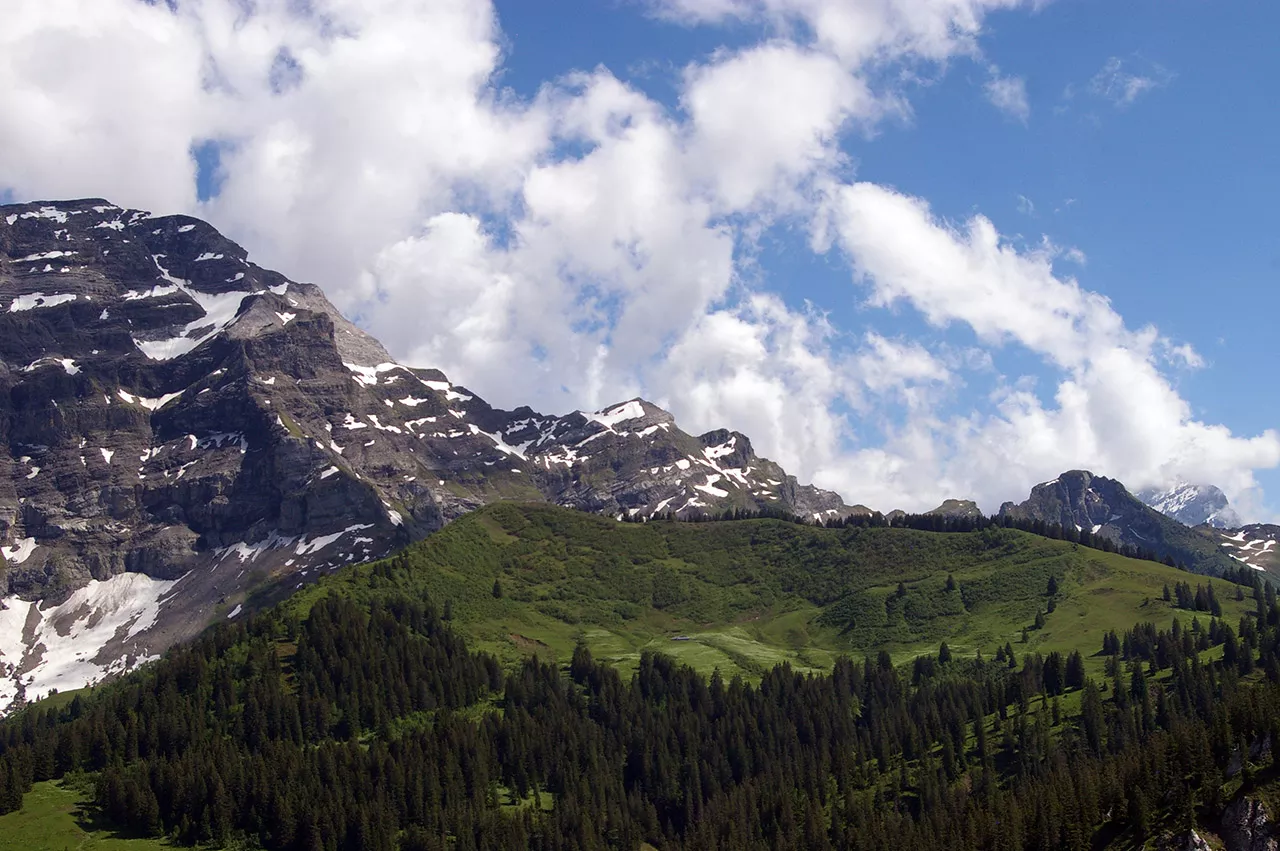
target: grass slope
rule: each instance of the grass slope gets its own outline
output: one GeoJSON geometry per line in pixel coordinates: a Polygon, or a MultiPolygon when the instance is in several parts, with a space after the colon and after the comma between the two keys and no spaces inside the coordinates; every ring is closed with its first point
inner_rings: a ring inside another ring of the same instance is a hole
{"type": "MultiPolygon", "coordinates": [[[[584,639],[595,656],[625,668],[634,665],[643,649],[657,649],[702,671],[754,676],[784,660],[801,669],[826,670],[837,655],[886,650],[902,661],[948,641],[954,652],[990,654],[1010,641],[1018,652],[1080,649],[1088,658],[1099,650],[1104,632],[1148,620],[1166,628],[1177,614],[1188,624],[1192,616],[1161,600],[1163,585],[1194,579],[1185,572],[1011,530],[943,534],[901,529],[826,530],[773,520],[703,523],[622,524],[606,518],[546,505],[495,504],[464,517],[394,559],[348,570],[301,592],[286,604],[300,613],[330,590],[367,600],[389,587],[426,592],[441,606],[446,600],[455,626],[477,646],[510,661],[532,652],[566,660],[576,642],[584,639]],[[1055,610],[1024,646],[1020,635],[1046,607],[1050,576],[1059,584],[1055,610]]],[[[1229,584],[1218,582],[1225,614],[1232,623],[1250,604],[1236,603],[1229,584]]]]}
{"type": "Polygon", "coordinates": [[[83,805],[92,798],[91,782],[80,784],[68,781],[36,783],[31,791],[24,796],[22,810],[0,816],[0,851],[61,851],[66,848],[81,851],[150,851],[174,847],[162,840],[131,838],[95,823],[89,809],[83,805]]]}

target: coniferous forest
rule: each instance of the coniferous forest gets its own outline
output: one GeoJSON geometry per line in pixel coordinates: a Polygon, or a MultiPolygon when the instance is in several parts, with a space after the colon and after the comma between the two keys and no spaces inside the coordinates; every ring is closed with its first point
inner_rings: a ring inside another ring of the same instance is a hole
{"type": "MultiPolygon", "coordinates": [[[[645,653],[634,676],[624,677],[580,647],[566,668],[532,658],[514,671],[468,649],[427,600],[387,594],[365,607],[331,594],[300,617],[279,609],[217,628],[158,663],[57,708],[31,707],[0,725],[0,812],[17,809],[31,783],[85,771],[96,777],[96,804],[107,819],[136,835],[167,835],[182,843],[325,851],[348,849],[629,848],[782,849],[1088,849],[1121,837],[1138,839],[1221,809],[1229,782],[1249,784],[1276,764],[1280,749],[1280,609],[1273,591],[1259,583],[1250,589],[1257,610],[1233,625],[1193,607],[1170,631],[1140,624],[1122,634],[1108,633],[1096,651],[1106,662],[1102,682],[1086,678],[1080,654],[1021,654],[1010,644],[989,658],[958,658],[947,648],[896,667],[888,655],[838,662],[827,675],[800,674],[780,665],[756,683],[702,676],[660,655],[645,653]]],[[[386,587],[398,568],[392,559],[367,576],[386,587]]]]}

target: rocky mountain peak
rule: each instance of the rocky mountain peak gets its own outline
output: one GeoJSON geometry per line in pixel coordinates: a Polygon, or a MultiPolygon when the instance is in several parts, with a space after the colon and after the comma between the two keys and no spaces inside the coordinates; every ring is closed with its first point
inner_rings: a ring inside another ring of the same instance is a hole
{"type": "Polygon", "coordinates": [[[1214,485],[1198,485],[1179,480],[1171,486],[1150,488],[1140,491],[1137,495],[1142,501],[1161,513],[1189,526],[1206,525],[1222,529],[1239,528],[1242,524],[1241,518],[1230,505],[1227,496],[1214,485]]]}
{"type": "Polygon", "coordinates": [[[750,440],[741,433],[724,429],[715,429],[697,437],[704,448],[704,452],[711,457],[719,459],[727,466],[736,467],[746,467],[755,456],[750,440]]]}
{"type": "Polygon", "coordinates": [[[1132,494],[1121,482],[1082,470],[1071,470],[1063,473],[1053,480],[1036,485],[1022,504],[1005,503],[1001,508],[1000,514],[1058,525],[1065,530],[1107,538],[1118,544],[1136,548],[1203,573],[1216,574],[1234,567],[1233,563],[1208,539],[1182,524],[1152,509],[1132,494]]]}

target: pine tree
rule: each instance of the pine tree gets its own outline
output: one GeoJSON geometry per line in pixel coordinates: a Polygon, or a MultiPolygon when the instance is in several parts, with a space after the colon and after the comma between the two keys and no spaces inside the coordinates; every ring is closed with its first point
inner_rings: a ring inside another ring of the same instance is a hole
{"type": "Polygon", "coordinates": [[[1065,673],[1065,685],[1067,689],[1079,689],[1084,687],[1085,681],[1085,666],[1081,654],[1077,651],[1073,651],[1067,658],[1065,673]]]}

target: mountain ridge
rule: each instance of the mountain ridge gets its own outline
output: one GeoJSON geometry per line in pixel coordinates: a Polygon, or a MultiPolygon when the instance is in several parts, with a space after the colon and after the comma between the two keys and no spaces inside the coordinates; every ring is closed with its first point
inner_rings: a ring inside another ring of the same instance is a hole
{"type": "Polygon", "coordinates": [[[722,428],[694,436],[679,429],[670,413],[641,399],[561,416],[497,409],[438,370],[404,366],[332,306],[319,288],[254,265],[245,250],[199,219],[125,209],[98,198],[0,206],[0,443],[7,451],[8,475],[0,479],[0,705],[83,684],[138,664],[220,619],[235,618],[263,591],[300,586],[337,567],[387,554],[477,507],[499,499],[540,500],[620,518],[769,508],[822,519],[865,510],[797,479],[774,462],[756,455],[748,437],[722,428]]]}
{"type": "Polygon", "coordinates": [[[1212,540],[1149,506],[1128,491],[1121,482],[1083,470],[1066,471],[1054,480],[1036,485],[1023,503],[1006,502],[1000,509],[1000,515],[1059,524],[1064,528],[1074,527],[1078,533],[1106,537],[1114,542],[1151,552],[1158,558],[1198,573],[1219,574],[1239,567],[1212,540]]]}

